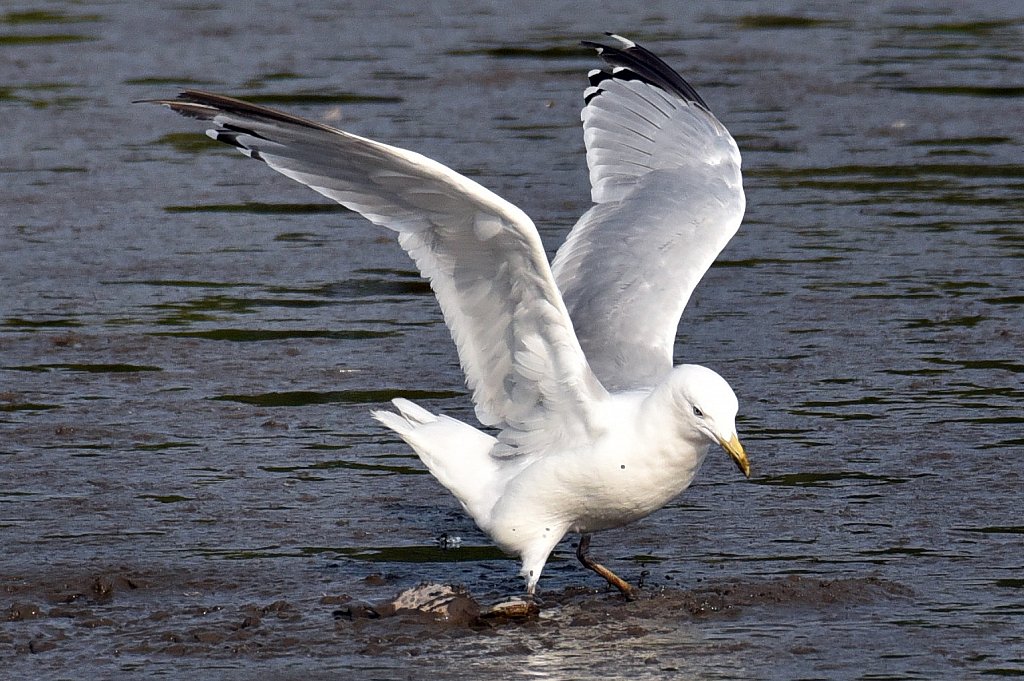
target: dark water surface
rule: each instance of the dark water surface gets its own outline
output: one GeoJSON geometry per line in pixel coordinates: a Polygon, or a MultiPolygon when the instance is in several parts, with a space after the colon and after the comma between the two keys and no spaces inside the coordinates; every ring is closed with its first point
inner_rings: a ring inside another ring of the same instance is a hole
{"type": "Polygon", "coordinates": [[[0,13],[0,291],[0,665],[15,678],[577,678],[916,679],[1024,676],[1024,412],[1024,163],[1024,6],[1017,2],[713,3],[551,3],[529,10],[497,2],[429,2],[382,10],[374,3],[47,2],[5,2],[0,13]],[[164,111],[128,102],[198,87],[244,96],[425,153],[481,181],[534,216],[551,251],[589,202],[578,107],[594,54],[575,45],[606,30],[621,31],[653,48],[690,79],[739,141],[749,208],[744,226],[697,291],[679,329],[678,359],[705,363],[729,378],[741,399],[740,430],[755,469],[752,481],[741,480],[724,454],[710,457],[694,486],[669,507],[635,526],[596,536],[593,550],[622,575],[645,582],[645,599],[625,605],[576,564],[569,541],[559,546],[540,584],[549,606],[536,623],[479,629],[396,619],[350,621],[335,614],[348,597],[374,602],[422,581],[461,583],[482,601],[521,590],[517,564],[493,548],[402,443],[367,414],[400,394],[469,421],[473,416],[453,348],[429,290],[387,233],[205,137],[197,126],[164,111]],[[437,536],[460,536],[458,548],[441,549],[437,536]]]}

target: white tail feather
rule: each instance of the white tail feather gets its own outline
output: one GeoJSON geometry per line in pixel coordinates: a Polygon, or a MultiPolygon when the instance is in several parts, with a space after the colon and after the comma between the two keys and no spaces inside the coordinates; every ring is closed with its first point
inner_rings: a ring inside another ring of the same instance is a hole
{"type": "Polygon", "coordinates": [[[372,412],[373,417],[396,433],[411,446],[435,478],[451,491],[481,528],[487,531],[493,506],[505,481],[499,462],[490,456],[497,439],[459,420],[443,415],[436,415],[408,400],[397,398],[391,402],[399,412],[377,411],[372,412]]]}

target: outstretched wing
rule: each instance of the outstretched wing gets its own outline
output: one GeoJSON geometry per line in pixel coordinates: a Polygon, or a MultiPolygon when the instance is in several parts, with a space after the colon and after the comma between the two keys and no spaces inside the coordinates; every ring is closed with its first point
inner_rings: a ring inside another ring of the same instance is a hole
{"type": "Polygon", "coordinates": [[[357,136],[318,123],[220,95],[188,89],[172,100],[156,100],[178,113],[214,123],[207,134],[353,210],[375,223],[398,232],[399,242],[430,281],[452,335],[481,423],[502,429],[499,439],[502,454],[537,452],[563,442],[577,445],[590,435],[590,407],[606,393],[590,371],[553,278],[535,226],[521,210],[471,180],[422,155],[357,136]]]}
{"type": "Polygon", "coordinates": [[[609,34],[609,42],[583,42],[596,49],[610,67],[591,72],[582,117],[594,206],[577,222],[551,266],[591,368],[608,390],[641,388],[652,385],[672,367],[672,352],[679,319],[694,288],[739,227],[745,205],[737,146],[728,131],[711,113],[696,91],[662,60],[644,48],[624,38],[609,34]]]}

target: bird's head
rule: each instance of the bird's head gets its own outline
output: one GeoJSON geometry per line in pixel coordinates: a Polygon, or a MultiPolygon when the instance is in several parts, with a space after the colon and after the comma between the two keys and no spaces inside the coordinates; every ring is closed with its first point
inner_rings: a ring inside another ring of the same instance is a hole
{"type": "Polygon", "coordinates": [[[750,477],[750,466],[746,453],[738,438],[735,421],[738,410],[738,401],[735,394],[727,382],[716,372],[698,365],[681,365],[675,369],[673,380],[674,388],[673,392],[676,403],[681,412],[682,426],[687,432],[698,434],[711,442],[722,446],[746,477],[750,477]]]}

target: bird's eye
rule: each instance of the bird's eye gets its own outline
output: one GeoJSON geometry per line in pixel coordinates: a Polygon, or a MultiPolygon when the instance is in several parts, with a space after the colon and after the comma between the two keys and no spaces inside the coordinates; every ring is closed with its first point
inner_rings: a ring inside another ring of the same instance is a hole
{"type": "Polygon", "coordinates": [[[699,418],[703,418],[703,413],[697,406],[693,406],[693,415],[699,418]]]}

